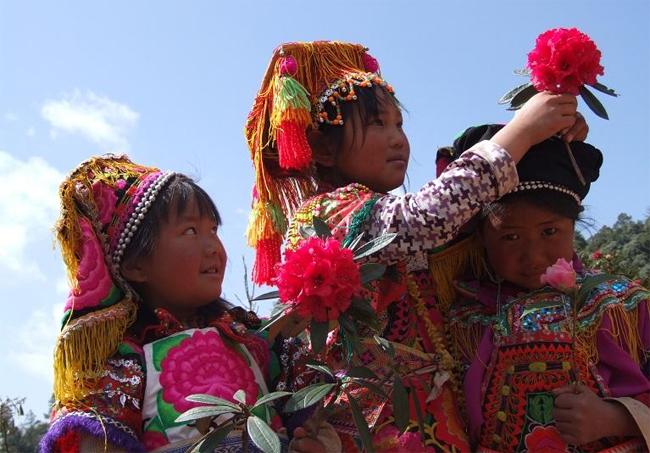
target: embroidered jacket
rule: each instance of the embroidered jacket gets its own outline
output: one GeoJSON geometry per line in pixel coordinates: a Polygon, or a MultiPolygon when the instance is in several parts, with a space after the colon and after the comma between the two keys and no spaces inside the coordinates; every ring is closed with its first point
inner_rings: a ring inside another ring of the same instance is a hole
{"type": "MultiPolygon", "coordinates": [[[[84,400],[54,409],[50,428],[41,442],[41,452],[70,452],[109,448],[119,448],[125,451],[185,451],[202,433],[195,424],[175,423],[176,418],[184,411],[197,405],[184,400],[187,395],[205,392],[231,401],[235,391],[242,389],[246,392],[247,402],[252,403],[261,395],[268,392],[266,385],[270,372],[277,375],[277,367],[270,367],[271,357],[265,340],[247,333],[243,324],[235,322],[227,312],[212,321],[198,322],[205,327],[188,329],[180,324],[166,310],[158,309],[156,313],[157,323],[149,325],[125,338],[115,355],[107,361],[104,373],[94,386],[95,390],[84,400]]],[[[222,442],[217,451],[240,451],[241,438],[235,433],[222,442]]],[[[279,428],[279,419],[273,414],[266,413],[260,415],[279,428]]]]}
{"type": "MultiPolygon", "coordinates": [[[[604,398],[613,397],[626,406],[646,436],[650,421],[650,292],[626,278],[612,278],[596,285],[582,306],[574,308],[570,298],[548,287],[526,294],[506,284],[498,287],[490,282],[458,282],[459,298],[450,314],[450,330],[457,357],[464,363],[464,389],[471,436],[483,448],[500,451],[520,451],[533,450],[541,445],[555,445],[561,452],[569,448],[560,437],[552,418],[553,398],[551,390],[578,380],[604,398]]],[[[648,447],[643,440],[602,439],[575,451],[599,451],[611,448],[617,451],[637,451],[648,447]]],[[[577,283],[585,283],[594,273],[583,272],[577,283]]]]}

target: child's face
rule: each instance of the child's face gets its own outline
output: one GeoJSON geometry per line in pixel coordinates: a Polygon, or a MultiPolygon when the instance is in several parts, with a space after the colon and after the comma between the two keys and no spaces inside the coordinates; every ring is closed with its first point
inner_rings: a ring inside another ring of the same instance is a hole
{"type": "Polygon", "coordinates": [[[391,101],[382,99],[385,94],[378,90],[380,111],[378,117],[372,118],[366,127],[364,140],[364,132],[359,125],[358,130],[353,130],[353,125],[361,122],[347,121],[344,125],[343,137],[340,151],[336,158],[336,168],[347,181],[360,183],[377,192],[387,192],[398,187],[403,184],[407,168],[410,151],[408,140],[402,128],[402,113],[391,101]]]}
{"type": "Polygon", "coordinates": [[[555,263],[558,258],[564,258],[570,262],[573,256],[574,221],[544,209],[525,202],[511,202],[506,205],[505,212],[498,218],[491,215],[486,219],[482,228],[482,236],[490,265],[500,278],[530,290],[541,288],[540,277],[548,267],[555,263]]]}
{"type": "Polygon", "coordinates": [[[217,234],[217,223],[210,215],[201,215],[195,199],[192,199],[184,211],[179,215],[175,206],[171,206],[168,222],[162,222],[152,254],[141,261],[145,298],[151,306],[165,308],[179,318],[192,314],[195,309],[217,299],[220,295],[227,258],[225,250],[217,234]]]}

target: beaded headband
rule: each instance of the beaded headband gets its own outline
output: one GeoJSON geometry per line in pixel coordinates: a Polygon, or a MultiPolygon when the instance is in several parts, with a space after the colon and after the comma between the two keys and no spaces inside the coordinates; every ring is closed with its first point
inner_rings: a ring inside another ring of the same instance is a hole
{"type": "Polygon", "coordinates": [[[170,178],[177,173],[171,172],[161,172],[158,177],[145,191],[142,197],[137,203],[132,213],[120,235],[116,248],[112,256],[113,268],[118,272],[120,263],[126,248],[135,234],[150,207],[157,197],[160,190],[170,178]]]}
{"type": "Polygon", "coordinates": [[[389,93],[394,94],[393,88],[376,73],[364,72],[346,74],[343,78],[338,80],[327,88],[319,98],[319,101],[316,105],[316,120],[318,124],[343,125],[344,121],[341,114],[340,102],[346,102],[358,100],[355,90],[355,86],[364,87],[372,87],[374,84],[385,88],[389,93]],[[335,118],[331,120],[329,111],[334,110],[335,118]]]}
{"type": "Polygon", "coordinates": [[[521,181],[510,193],[532,190],[548,189],[557,191],[570,196],[574,199],[579,207],[581,204],[581,200],[578,194],[562,186],[543,181],[521,181]]]}

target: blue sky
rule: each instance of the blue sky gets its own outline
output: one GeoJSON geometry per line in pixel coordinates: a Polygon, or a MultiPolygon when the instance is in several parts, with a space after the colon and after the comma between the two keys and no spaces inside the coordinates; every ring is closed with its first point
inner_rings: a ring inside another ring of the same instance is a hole
{"type": "Polygon", "coordinates": [[[466,126],[486,122],[506,122],[510,116],[495,100],[521,80],[511,70],[522,67],[537,35],[549,28],[576,26],[591,36],[602,51],[605,76],[600,80],[622,94],[618,100],[601,95],[612,120],[599,120],[582,104],[581,109],[591,125],[590,141],[604,151],[605,161],[600,178],[587,199],[587,214],[599,226],[612,224],[621,211],[643,219],[650,206],[650,4],[646,1],[410,1],[380,1],[352,4],[288,1],[104,1],[12,2],[0,0],[0,182],[0,285],[3,322],[0,337],[0,396],[26,396],[28,408],[43,414],[51,391],[51,353],[67,289],[59,253],[53,246],[51,227],[58,212],[57,187],[66,172],[88,156],[109,151],[127,151],[135,161],[195,175],[216,201],[225,221],[221,234],[230,256],[224,291],[231,300],[243,295],[242,255],[250,264],[252,256],[243,239],[253,173],[241,129],[274,46],[285,41],[332,39],[359,42],[368,46],[408,111],[405,126],[411,141],[410,188],[417,189],[434,175],[435,148],[448,144],[466,126]]]}

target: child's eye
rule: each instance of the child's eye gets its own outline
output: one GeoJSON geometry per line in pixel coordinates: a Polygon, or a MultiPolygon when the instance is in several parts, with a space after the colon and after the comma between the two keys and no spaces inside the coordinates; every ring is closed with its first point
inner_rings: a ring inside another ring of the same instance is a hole
{"type": "Polygon", "coordinates": [[[186,229],[185,229],[183,233],[183,235],[196,235],[197,233],[197,231],[195,227],[190,227],[186,229]]]}
{"type": "Polygon", "coordinates": [[[506,234],[502,236],[501,237],[502,240],[509,241],[514,241],[519,239],[519,235],[515,233],[509,233],[511,234],[506,234]]]}
{"type": "Polygon", "coordinates": [[[383,126],[384,124],[383,120],[381,118],[377,117],[372,119],[371,119],[369,123],[370,125],[379,126],[383,126]]]}
{"type": "Polygon", "coordinates": [[[558,230],[556,227],[548,227],[550,228],[545,228],[542,233],[545,236],[551,236],[556,234],[558,230]]]}
{"type": "Polygon", "coordinates": [[[216,226],[213,226],[211,230],[214,235],[218,235],[218,226],[214,225],[216,226]]]}

